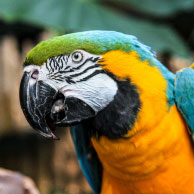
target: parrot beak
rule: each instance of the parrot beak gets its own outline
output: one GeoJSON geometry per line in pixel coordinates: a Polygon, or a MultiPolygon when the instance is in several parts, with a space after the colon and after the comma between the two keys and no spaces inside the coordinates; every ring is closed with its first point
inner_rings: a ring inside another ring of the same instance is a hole
{"type": "Polygon", "coordinates": [[[70,126],[78,123],[84,120],[95,116],[95,112],[85,103],[77,98],[71,97],[67,98],[54,87],[41,80],[32,79],[30,73],[26,72],[25,71],[21,81],[20,88],[20,104],[24,114],[31,127],[38,131],[42,136],[54,139],[60,139],[52,133],[56,130],[56,126],[70,126]]]}
{"type": "Polygon", "coordinates": [[[38,81],[30,79],[31,75],[27,72],[24,72],[20,86],[20,101],[21,107],[27,120],[31,126],[33,128],[38,131],[41,135],[54,139],[58,139],[59,138],[55,136],[53,132],[55,131],[55,126],[52,122],[49,115],[53,105],[53,102],[57,95],[58,91],[49,85],[42,81],[38,81]]]}

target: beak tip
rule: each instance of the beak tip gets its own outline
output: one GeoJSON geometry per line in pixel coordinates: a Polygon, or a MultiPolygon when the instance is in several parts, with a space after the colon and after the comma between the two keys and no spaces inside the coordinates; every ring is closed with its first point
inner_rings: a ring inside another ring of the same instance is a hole
{"type": "Polygon", "coordinates": [[[50,137],[54,140],[60,140],[60,138],[54,135],[55,136],[50,137]]]}
{"type": "Polygon", "coordinates": [[[46,132],[38,130],[37,130],[39,134],[47,138],[49,138],[55,140],[60,140],[60,138],[55,135],[51,130],[47,128],[47,130],[46,131],[48,132],[46,132]]]}

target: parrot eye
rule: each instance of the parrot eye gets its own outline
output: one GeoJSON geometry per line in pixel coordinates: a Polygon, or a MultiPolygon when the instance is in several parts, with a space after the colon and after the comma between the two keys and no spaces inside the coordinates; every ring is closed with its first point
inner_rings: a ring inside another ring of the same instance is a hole
{"type": "Polygon", "coordinates": [[[73,53],[72,56],[72,61],[76,63],[81,62],[83,58],[83,54],[80,52],[77,51],[73,53]]]}
{"type": "Polygon", "coordinates": [[[36,69],[31,75],[31,78],[36,79],[38,78],[39,73],[36,69]]]}

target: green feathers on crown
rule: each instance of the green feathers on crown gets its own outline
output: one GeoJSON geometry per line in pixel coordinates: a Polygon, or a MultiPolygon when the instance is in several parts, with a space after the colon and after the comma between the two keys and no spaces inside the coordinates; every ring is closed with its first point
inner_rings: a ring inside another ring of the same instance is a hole
{"type": "Polygon", "coordinates": [[[93,54],[103,54],[108,51],[115,50],[122,50],[127,52],[131,50],[135,50],[141,54],[143,49],[144,54],[149,55],[150,58],[153,54],[148,47],[144,45],[137,41],[136,37],[117,32],[111,31],[87,31],[85,32],[81,32],[69,34],[52,38],[52,39],[41,42],[28,53],[26,59],[24,63],[26,65],[32,64],[37,65],[41,65],[49,58],[54,56],[63,55],[69,55],[75,50],[81,49],[93,54]]]}

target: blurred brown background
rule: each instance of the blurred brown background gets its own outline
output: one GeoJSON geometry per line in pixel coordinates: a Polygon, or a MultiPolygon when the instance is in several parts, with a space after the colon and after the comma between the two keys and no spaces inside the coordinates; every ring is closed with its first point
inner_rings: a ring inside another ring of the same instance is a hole
{"type": "Polygon", "coordinates": [[[22,64],[25,58],[26,53],[40,41],[54,36],[76,31],[92,30],[96,29],[107,30],[115,30],[130,34],[136,35],[142,41],[157,51],[158,57],[171,71],[176,72],[178,69],[189,66],[193,60],[194,46],[194,0],[188,0],[183,1],[177,0],[143,0],[136,1],[134,0],[103,0],[99,1],[65,0],[48,1],[44,0],[40,1],[36,0],[32,1],[22,0],[0,0],[0,167],[20,172],[30,177],[34,180],[42,194],[63,194],[92,193],[79,168],[75,155],[73,146],[68,129],[60,128],[57,132],[61,139],[60,141],[49,140],[41,137],[32,130],[26,121],[20,108],[19,101],[19,86],[22,74],[22,64]]]}
{"type": "Polygon", "coordinates": [[[41,40],[48,39],[53,34],[28,26],[23,26],[30,28],[35,31],[37,40],[34,40],[29,37],[20,45],[17,38],[14,35],[6,34],[1,37],[0,46],[0,166],[11,170],[18,171],[32,178],[35,182],[40,190],[41,194],[52,194],[70,193],[74,194],[79,193],[92,193],[85,179],[80,171],[77,160],[75,156],[74,150],[69,131],[68,129],[59,129],[60,141],[56,141],[45,139],[34,132],[26,121],[19,104],[19,86],[22,74],[22,64],[26,54],[34,45],[37,42],[41,40]]]}

